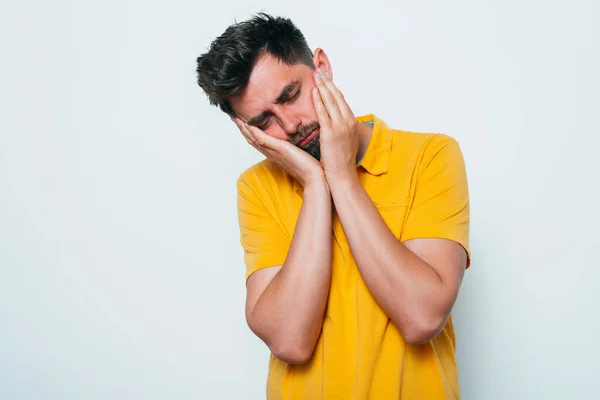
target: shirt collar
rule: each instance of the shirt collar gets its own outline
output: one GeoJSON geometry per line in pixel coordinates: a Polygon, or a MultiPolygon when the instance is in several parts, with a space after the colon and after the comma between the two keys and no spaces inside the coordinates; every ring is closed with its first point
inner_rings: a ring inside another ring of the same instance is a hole
{"type": "Polygon", "coordinates": [[[369,114],[357,117],[357,119],[360,123],[370,122],[373,121],[373,128],[370,141],[359,165],[363,167],[366,171],[372,175],[380,175],[387,172],[392,142],[392,133],[389,127],[383,121],[373,114],[369,114]]]}
{"type": "MultiPolygon", "coordinates": [[[[356,117],[360,123],[373,122],[373,128],[370,141],[361,160],[357,166],[361,166],[370,174],[376,176],[387,172],[392,143],[392,132],[386,123],[373,114],[364,115],[356,117]]],[[[295,191],[302,195],[303,189],[300,183],[294,180],[295,191]]]]}

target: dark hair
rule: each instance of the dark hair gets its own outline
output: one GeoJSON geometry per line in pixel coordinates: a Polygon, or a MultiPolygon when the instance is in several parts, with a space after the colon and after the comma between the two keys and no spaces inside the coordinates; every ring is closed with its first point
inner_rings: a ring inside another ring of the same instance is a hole
{"type": "Polygon", "coordinates": [[[288,19],[280,17],[273,17],[265,13],[258,13],[252,19],[229,26],[224,33],[212,42],[208,51],[197,58],[197,81],[208,97],[211,105],[217,105],[228,115],[233,116],[234,113],[228,99],[242,92],[248,84],[250,74],[257,61],[263,56],[268,53],[287,65],[304,64],[314,69],[312,60],[313,54],[300,30],[288,19]]]}

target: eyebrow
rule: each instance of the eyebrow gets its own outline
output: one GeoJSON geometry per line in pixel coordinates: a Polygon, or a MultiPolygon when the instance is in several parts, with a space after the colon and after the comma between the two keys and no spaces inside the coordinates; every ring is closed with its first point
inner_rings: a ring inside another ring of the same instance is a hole
{"type": "MultiPolygon", "coordinates": [[[[284,87],[280,94],[275,101],[275,104],[281,104],[288,100],[290,96],[292,91],[299,85],[299,81],[295,79],[290,83],[284,87]]],[[[255,125],[262,121],[266,117],[267,112],[262,112],[262,113],[249,119],[247,122],[248,125],[255,125]]]]}

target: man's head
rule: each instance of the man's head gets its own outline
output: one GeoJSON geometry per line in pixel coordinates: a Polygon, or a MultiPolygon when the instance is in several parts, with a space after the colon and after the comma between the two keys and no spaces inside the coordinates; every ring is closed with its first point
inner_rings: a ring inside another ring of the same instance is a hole
{"type": "Polygon", "coordinates": [[[319,68],[331,74],[330,62],[323,50],[317,49],[313,54],[300,30],[288,19],[274,17],[261,13],[250,20],[232,25],[219,37],[213,41],[208,52],[197,58],[198,83],[207,95],[211,104],[218,106],[231,117],[237,117],[251,125],[258,127],[271,136],[290,141],[318,159],[320,155],[318,137],[303,146],[300,145],[303,139],[319,126],[311,95],[312,90],[315,85],[313,75],[315,68],[319,68]]]}

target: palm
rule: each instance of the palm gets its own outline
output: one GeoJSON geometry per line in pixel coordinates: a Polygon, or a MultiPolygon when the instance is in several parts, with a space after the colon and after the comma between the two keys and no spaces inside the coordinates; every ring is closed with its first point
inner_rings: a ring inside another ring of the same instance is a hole
{"type": "Polygon", "coordinates": [[[246,124],[237,118],[232,118],[248,142],[270,160],[282,168],[304,186],[310,181],[324,177],[324,172],[321,164],[314,157],[287,141],[270,136],[257,128],[246,124]]]}
{"type": "Polygon", "coordinates": [[[289,142],[279,139],[275,139],[280,142],[275,149],[272,150],[270,155],[263,153],[296,179],[302,183],[310,178],[323,173],[323,168],[319,161],[312,156],[289,142]]]}

